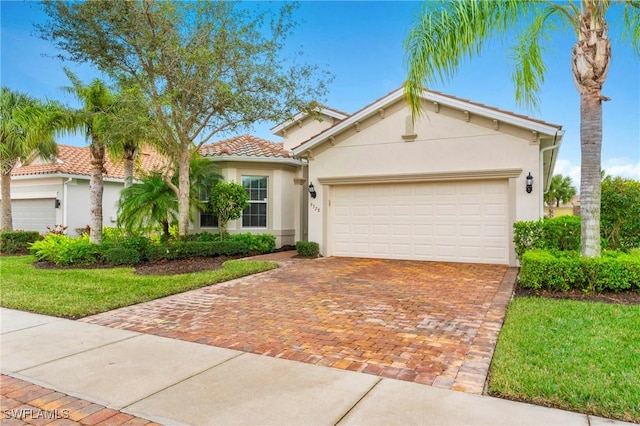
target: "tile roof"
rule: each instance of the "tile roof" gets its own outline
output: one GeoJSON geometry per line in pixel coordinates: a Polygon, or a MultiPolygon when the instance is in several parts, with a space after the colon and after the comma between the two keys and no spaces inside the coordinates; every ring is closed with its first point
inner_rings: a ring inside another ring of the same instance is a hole
{"type": "MultiPolygon", "coordinates": [[[[59,174],[89,176],[91,172],[90,154],[89,147],[79,147],[64,145],[58,145],[59,151],[57,158],[50,162],[33,163],[16,166],[12,172],[12,176],[59,174]]],[[[141,170],[146,172],[163,168],[165,162],[165,158],[154,150],[146,148],[139,155],[140,164],[136,171],[141,170]]],[[[104,177],[120,179],[124,179],[124,167],[122,162],[114,163],[109,159],[107,154],[104,177]]]]}
{"type": "Polygon", "coordinates": [[[286,158],[291,158],[289,151],[285,150],[281,142],[273,142],[250,135],[246,134],[222,140],[202,147],[200,149],[201,154],[206,157],[230,156],[253,157],[286,158]]]}

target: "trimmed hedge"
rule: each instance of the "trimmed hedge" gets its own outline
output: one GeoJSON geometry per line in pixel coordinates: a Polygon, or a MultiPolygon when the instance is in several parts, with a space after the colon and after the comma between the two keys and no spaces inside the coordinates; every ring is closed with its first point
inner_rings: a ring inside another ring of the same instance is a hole
{"type": "Polygon", "coordinates": [[[154,261],[164,259],[172,260],[173,259],[179,259],[191,257],[206,257],[224,255],[233,255],[248,254],[250,251],[246,245],[242,243],[231,241],[203,242],[195,241],[178,241],[159,245],[152,245],[148,247],[147,255],[149,260],[154,261]]]}
{"type": "Polygon", "coordinates": [[[319,257],[319,244],[315,242],[307,241],[297,241],[296,244],[296,250],[300,256],[311,257],[319,257]]]}
{"type": "Polygon", "coordinates": [[[0,233],[0,252],[8,254],[27,253],[31,244],[39,240],[41,235],[36,231],[4,231],[0,233]]]}
{"type": "Polygon", "coordinates": [[[640,250],[634,250],[629,253],[614,251],[604,251],[602,256],[598,258],[581,257],[577,251],[534,250],[523,253],[520,274],[520,285],[525,288],[561,291],[567,291],[571,289],[578,289],[589,292],[594,291],[612,291],[616,292],[628,290],[640,291],[640,250]]]}
{"type": "Polygon", "coordinates": [[[519,260],[521,260],[524,253],[530,250],[541,249],[567,251],[576,250],[580,250],[580,239],[581,231],[580,218],[576,216],[559,216],[559,217],[548,219],[541,219],[537,221],[522,221],[514,223],[514,240],[515,250],[519,260]]]}

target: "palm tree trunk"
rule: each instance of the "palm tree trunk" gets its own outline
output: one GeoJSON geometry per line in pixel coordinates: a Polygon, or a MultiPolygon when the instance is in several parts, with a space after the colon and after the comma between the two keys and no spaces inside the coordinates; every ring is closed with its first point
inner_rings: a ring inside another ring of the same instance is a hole
{"type": "Polygon", "coordinates": [[[0,230],[5,231],[12,231],[13,229],[12,219],[11,198],[11,172],[14,167],[3,167],[6,165],[3,164],[0,184],[1,188],[2,208],[2,225],[0,230]]]}
{"type": "Polygon", "coordinates": [[[580,185],[581,203],[580,213],[581,217],[581,255],[588,257],[597,257],[601,254],[600,231],[601,179],[602,116],[602,102],[599,96],[582,91],[580,95],[581,103],[580,109],[581,115],[580,135],[581,139],[581,181],[580,185]]]}
{"type": "Polygon", "coordinates": [[[135,160],[137,156],[138,152],[138,148],[125,149],[124,162],[124,188],[128,188],[133,184],[134,168],[135,160]]]}
{"type": "Polygon", "coordinates": [[[105,149],[104,145],[95,142],[95,136],[94,141],[90,146],[91,160],[92,166],[90,180],[90,242],[97,244],[102,244],[102,239],[103,209],[102,207],[103,189],[103,174],[105,159],[105,149]]]}

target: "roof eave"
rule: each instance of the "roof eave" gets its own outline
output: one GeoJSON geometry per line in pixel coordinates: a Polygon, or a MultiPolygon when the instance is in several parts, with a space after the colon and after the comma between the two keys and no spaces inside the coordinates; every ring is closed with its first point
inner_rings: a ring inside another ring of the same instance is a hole
{"type": "Polygon", "coordinates": [[[238,162],[261,163],[271,163],[284,164],[297,166],[303,164],[302,161],[294,158],[276,157],[263,157],[249,156],[227,155],[214,155],[210,156],[204,156],[214,162],[238,162]]]}
{"type": "MultiPolygon", "coordinates": [[[[309,115],[308,113],[304,112],[298,112],[294,117],[279,124],[275,126],[270,129],[273,134],[280,136],[282,131],[287,129],[294,125],[298,121],[303,119],[309,115]]],[[[321,108],[318,112],[325,115],[338,120],[343,120],[349,116],[326,108],[321,108]]]]}

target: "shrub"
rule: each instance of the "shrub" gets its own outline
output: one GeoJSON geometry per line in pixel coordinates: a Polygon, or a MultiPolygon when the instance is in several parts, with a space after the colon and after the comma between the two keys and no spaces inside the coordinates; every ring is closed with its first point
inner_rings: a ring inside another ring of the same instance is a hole
{"type": "Polygon", "coordinates": [[[640,182],[634,180],[608,176],[602,181],[601,204],[601,231],[603,239],[607,242],[607,247],[611,249],[627,250],[640,247],[640,182]]]}
{"type": "Polygon", "coordinates": [[[42,240],[36,242],[31,245],[30,250],[31,254],[41,261],[50,261],[55,262],[61,249],[72,242],[74,240],[66,235],[52,234],[54,233],[46,235],[42,240]]]}
{"type": "Polygon", "coordinates": [[[61,246],[58,251],[55,257],[54,262],[59,265],[91,265],[99,262],[103,260],[103,249],[100,245],[94,244],[84,238],[76,238],[78,239],[73,239],[68,243],[61,246]]]}
{"type": "Polygon", "coordinates": [[[244,244],[248,249],[248,251],[252,252],[256,251],[262,253],[272,253],[275,249],[275,236],[268,234],[241,233],[232,235],[228,238],[228,241],[236,242],[244,244]]]}
{"type": "Polygon", "coordinates": [[[627,253],[612,251],[605,251],[602,257],[596,258],[581,257],[577,251],[532,250],[523,254],[520,272],[520,283],[524,288],[566,291],[573,288],[588,291],[607,291],[640,290],[640,250],[627,253]]]}
{"type": "Polygon", "coordinates": [[[148,251],[148,258],[153,261],[163,259],[178,259],[201,256],[209,257],[223,255],[233,255],[246,254],[250,251],[245,244],[233,241],[203,242],[191,241],[178,241],[157,245],[150,245],[148,251]]]}
{"type": "Polygon", "coordinates": [[[40,239],[40,234],[36,231],[5,231],[0,233],[0,252],[8,254],[25,253],[29,251],[30,245],[40,239]]]}
{"type": "MultiPolygon", "coordinates": [[[[104,252],[104,259],[108,262],[114,265],[135,265],[141,262],[141,254],[136,249],[119,245],[106,249],[104,252]]],[[[145,251],[145,256],[147,254],[145,251]]]]}
{"type": "Polygon", "coordinates": [[[211,190],[209,202],[209,208],[211,212],[218,220],[219,227],[221,238],[225,239],[227,224],[230,220],[234,220],[240,218],[244,209],[249,205],[248,201],[249,197],[244,186],[234,182],[219,182],[211,190]]]}
{"type": "Polygon", "coordinates": [[[580,250],[580,218],[576,216],[562,216],[554,218],[546,219],[541,219],[537,221],[523,221],[514,223],[514,243],[517,256],[521,260],[524,253],[530,250],[542,249],[568,251],[567,250],[580,250]]]}
{"type": "Polygon", "coordinates": [[[319,244],[315,242],[305,241],[297,241],[296,244],[296,250],[300,256],[313,257],[319,257],[319,244]]]}

